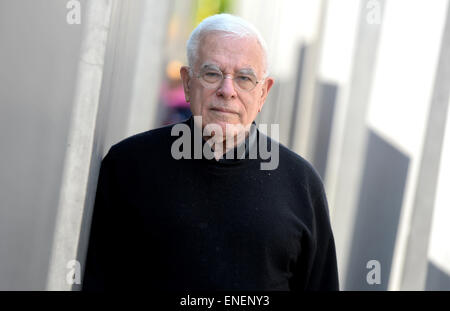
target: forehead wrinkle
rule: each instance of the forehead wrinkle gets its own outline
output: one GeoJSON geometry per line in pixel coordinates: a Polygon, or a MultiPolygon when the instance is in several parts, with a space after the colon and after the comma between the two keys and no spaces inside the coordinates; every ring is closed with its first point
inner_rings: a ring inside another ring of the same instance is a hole
{"type": "MultiPolygon", "coordinates": [[[[211,61],[215,62],[223,58],[226,62],[234,60],[239,62],[243,60],[242,57],[250,50],[255,52],[257,58],[262,58],[255,64],[252,63],[255,55],[251,56],[251,59],[244,60],[241,65],[246,66],[250,66],[249,69],[253,70],[253,75],[258,76],[260,71],[263,75],[267,70],[266,56],[264,52],[265,51],[256,37],[249,37],[245,36],[241,37],[237,36],[228,36],[220,32],[216,33],[212,32],[210,33],[206,33],[201,37],[199,45],[198,56],[201,56],[197,60],[206,57],[212,57],[211,61]],[[229,48],[232,43],[235,48],[233,49],[229,48]],[[217,55],[220,59],[215,59],[217,55]],[[253,64],[256,68],[251,68],[253,64]],[[250,45],[250,47],[244,47],[244,46],[250,45]],[[234,42],[238,42],[235,45],[234,42]]],[[[218,65],[221,62],[217,63],[218,68],[223,72],[225,72],[225,65],[218,65]]],[[[238,71],[242,70],[240,67],[238,71]]],[[[235,69],[233,73],[237,72],[235,69]]]]}

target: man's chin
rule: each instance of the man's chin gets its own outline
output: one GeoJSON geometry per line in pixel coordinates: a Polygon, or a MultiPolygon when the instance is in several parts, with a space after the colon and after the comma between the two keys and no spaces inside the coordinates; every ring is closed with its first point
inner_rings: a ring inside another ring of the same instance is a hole
{"type": "Polygon", "coordinates": [[[243,132],[248,131],[251,124],[246,126],[242,124],[240,119],[235,115],[230,114],[230,117],[222,116],[219,117],[215,116],[211,116],[203,117],[200,119],[196,119],[197,123],[201,122],[203,129],[207,128],[208,129],[215,129],[220,128],[224,136],[231,133],[237,134],[243,132]]]}
{"type": "Polygon", "coordinates": [[[235,127],[235,126],[240,124],[239,120],[235,119],[237,118],[228,117],[230,118],[222,117],[220,118],[205,118],[203,121],[203,126],[205,126],[209,124],[212,124],[217,125],[221,127],[224,132],[226,128],[227,127],[235,127]]]}

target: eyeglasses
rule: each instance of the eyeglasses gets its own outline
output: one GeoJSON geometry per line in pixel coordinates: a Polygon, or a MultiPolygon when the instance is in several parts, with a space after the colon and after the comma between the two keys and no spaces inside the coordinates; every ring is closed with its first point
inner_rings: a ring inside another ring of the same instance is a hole
{"type": "Polygon", "coordinates": [[[248,73],[238,73],[233,77],[229,74],[224,75],[222,71],[215,69],[208,68],[200,71],[196,76],[200,81],[202,85],[206,88],[218,88],[227,77],[231,78],[234,82],[234,86],[238,89],[244,91],[251,91],[255,88],[257,84],[262,82],[266,79],[264,78],[258,81],[256,77],[252,74],[248,73]]]}

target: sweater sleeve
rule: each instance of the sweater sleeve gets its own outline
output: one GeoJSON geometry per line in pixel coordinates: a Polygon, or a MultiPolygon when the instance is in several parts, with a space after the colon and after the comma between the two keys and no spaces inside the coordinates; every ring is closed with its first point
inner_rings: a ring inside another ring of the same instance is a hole
{"type": "Polygon", "coordinates": [[[91,226],[89,238],[87,254],[85,264],[84,276],[82,282],[82,291],[101,291],[105,290],[108,283],[106,280],[109,269],[109,261],[112,257],[111,228],[110,223],[111,211],[113,208],[114,197],[113,196],[114,192],[112,188],[112,173],[111,160],[109,154],[102,160],[97,187],[94,207],[92,215],[91,226]]]}
{"type": "Polygon", "coordinates": [[[311,230],[306,230],[302,238],[301,245],[301,255],[297,262],[291,286],[292,290],[297,291],[339,291],[338,272],[335,245],[334,239],[329,218],[328,205],[324,189],[321,181],[319,184],[319,190],[311,194],[312,213],[313,217],[311,230]]]}

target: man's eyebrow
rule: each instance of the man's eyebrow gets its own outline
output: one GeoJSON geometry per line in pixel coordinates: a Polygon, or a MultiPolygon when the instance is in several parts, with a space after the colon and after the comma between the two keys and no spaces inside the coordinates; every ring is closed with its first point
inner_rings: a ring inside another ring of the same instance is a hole
{"type": "Polygon", "coordinates": [[[238,73],[251,75],[256,76],[256,74],[252,68],[243,68],[239,70],[238,73]]]}
{"type": "Polygon", "coordinates": [[[201,68],[203,70],[208,69],[212,69],[220,71],[220,69],[217,65],[213,64],[208,63],[204,64],[203,64],[201,68]]]}
{"type": "MultiPolygon", "coordinates": [[[[218,65],[210,63],[206,63],[201,66],[201,70],[205,70],[210,69],[219,71],[223,71],[218,65]]],[[[255,71],[251,68],[250,67],[248,68],[242,68],[237,71],[237,73],[242,74],[244,74],[256,76],[256,75],[255,71]]]]}

